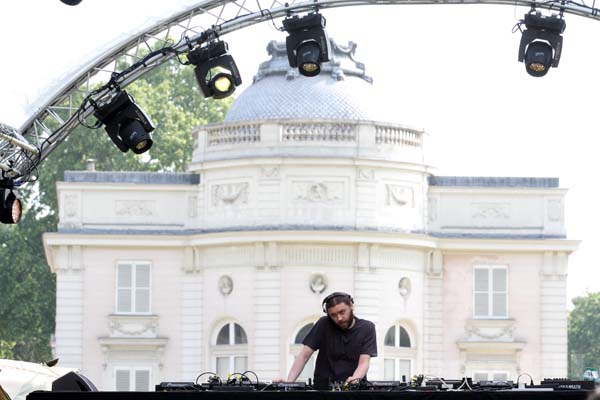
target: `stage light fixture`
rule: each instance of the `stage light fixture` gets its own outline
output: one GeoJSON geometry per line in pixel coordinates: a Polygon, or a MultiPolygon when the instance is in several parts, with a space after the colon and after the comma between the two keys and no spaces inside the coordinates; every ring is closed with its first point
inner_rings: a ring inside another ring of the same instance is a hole
{"type": "Polygon", "coordinates": [[[106,131],[113,142],[122,152],[126,152],[130,150],[137,154],[143,153],[151,148],[153,141],[150,134],[155,128],[151,120],[135,102],[133,98],[124,91],[120,91],[111,102],[96,109],[94,114],[105,126],[106,131]]]}
{"type": "Polygon", "coordinates": [[[212,97],[216,99],[222,99],[231,95],[242,82],[240,74],[233,58],[228,52],[228,46],[226,42],[220,41],[212,41],[206,45],[195,49],[189,52],[187,56],[190,63],[195,65],[195,75],[203,95],[207,98],[212,97]]]}
{"type": "Polygon", "coordinates": [[[310,77],[318,75],[321,70],[321,63],[329,61],[330,47],[329,41],[325,30],[326,20],[320,13],[311,13],[302,17],[295,16],[287,18],[283,20],[283,26],[289,35],[286,39],[286,48],[290,67],[297,67],[299,71],[302,75],[310,77]]]}
{"type": "Polygon", "coordinates": [[[562,34],[567,26],[561,16],[544,16],[539,13],[529,12],[521,22],[526,25],[526,30],[523,31],[519,47],[518,62],[525,62],[525,67],[528,74],[535,77],[540,77],[545,75],[551,67],[558,68],[562,50],[562,34]]]}
{"type": "Polygon", "coordinates": [[[14,186],[12,181],[4,179],[0,181],[0,222],[6,224],[14,224],[18,223],[22,215],[22,206],[21,202],[12,191],[14,186]]]}

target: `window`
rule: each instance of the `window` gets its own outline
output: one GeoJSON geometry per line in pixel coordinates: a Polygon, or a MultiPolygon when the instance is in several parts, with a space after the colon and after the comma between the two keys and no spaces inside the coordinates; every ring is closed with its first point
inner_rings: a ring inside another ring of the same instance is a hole
{"type": "Polygon", "coordinates": [[[396,325],[389,328],[386,334],[384,342],[384,346],[401,347],[411,347],[410,338],[405,328],[399,325],[396,325]]]}
{"type": "Polygon", "coordinates": [[[150,391],[151,389],[150,385],[151,379],[151,368],[130,368],[120,367],[115,369],[115,391],[150,391]]]}
{"type": "Polygon", "coordinates": [[[233,322],[231,322],[224,325],[219,329],[215,340],[215,344],[212,348],[213,352],[213,358],[216,372],[221,378],[225,378],[230,374],[236,372],[240,373],[244,372],[248,369],[247,362],[247,355],[248,351],[247,347],[248,341],[246,333],[242,326],[233,322]]]}
{"type": "Polygon", "coordinates": [[[129,313],[133,314],[138,313],[150,314],[150,289],[151,285],[150,278],[150,264],[146,262],[123,262],[117,264],[117,279],[116,302],[116,313],[129,313]]]}
{"type": "Polygon", "coordinates": [[[474,269],[474,290],[473,309],[475,318],[508,318],[507,266],[476,266],[474,269]]]}
{"type": "Polygon", "coordinates": [[[411,346],[411,339],[407,329],[400,324],[395,324],[387,330],[384,340],[384,380],[400,380],[404,379],[409,380],[411,376],[411,366],[415,359],[416,355],[416,349],[411,346]]]}
{"type": "MultiPolygon", "coordinates": [[[[291,358],[292,362],[298,355],[303,346],[303,341],[306,336],[310,331],[314,325],[314,323],[308,323],[301,327],[295,336],[293,343],[290,349],[291,351],[291,358]]],[[[310,378],[312,379],[314,375],[314,371],[316,358],[316,351],[310,358],[305,365],[304,369],[300,374],[297,379],[299,381],[306,381],[310,378]]]]}

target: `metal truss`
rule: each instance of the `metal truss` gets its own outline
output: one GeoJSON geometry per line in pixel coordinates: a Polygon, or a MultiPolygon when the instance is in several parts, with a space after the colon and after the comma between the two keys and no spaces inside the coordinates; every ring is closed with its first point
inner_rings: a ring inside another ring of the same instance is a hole
{"type": "Polygon", "coordinates": [[[125,87],[150,70],[175,57],[188,52],[191,48],[205,41],[208,33],[215,33],[220,36],[255,24],[296,13],[328,8],[373,5],[456,4],[489,4],[532,7],[557,11],[600,20],[599,9],[571,1],[554,1],[540,2],[521,0],[373,0],[369,1],[349,0],[325,0],[303,1],[290,0],[286,3],[276,0],[242,0],[206,0],[186,10],[159,22],[145,31],[119,44],[90,63],[87,68],[62,85],[50,100],[45,104],[18,130],[0,123],[0,175],[13,180],[16,186],[32,180],[38,165],[80,124],[90,125],[85,121],[94,113],[94,105],[103,105],[110,101],[118,90],[125,87]],[[183,39],[174,44],[171,38],[179,36],[183,39]]]}

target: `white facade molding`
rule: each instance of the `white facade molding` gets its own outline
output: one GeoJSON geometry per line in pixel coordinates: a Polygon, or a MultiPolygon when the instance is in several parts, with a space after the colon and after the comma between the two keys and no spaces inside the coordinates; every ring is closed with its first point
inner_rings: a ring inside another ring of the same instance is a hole
{"type": "Polygon", "coordinates": [[[83,299],[84,281],[83,251],[80,246],[63,245],[52,248],[47,254],[51,253],[54,263],[50,265],[52,271],[56,273],[57,296],[56,303],[55,351],[60,360],[63,366],[71,368],[81,368],[83,360],[84,303],[83,299]]]}

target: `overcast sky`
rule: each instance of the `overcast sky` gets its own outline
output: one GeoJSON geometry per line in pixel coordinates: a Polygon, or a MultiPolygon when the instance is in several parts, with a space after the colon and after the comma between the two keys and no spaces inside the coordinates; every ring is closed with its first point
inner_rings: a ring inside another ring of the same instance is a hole
{"type": "MultiPolygon", "coordinates": [[[[571,256],[568,283],[568,298],[600,289],[600,273],[595,249],[600,248],[600,237],[595,230],[599,224],[597,156],[600,128],[596,112],[600,82],[595,74],[600,61],[600,48],[594,40],[600,37],[600,22],[567,14],[561,65],[541,78],[530,77],[516,57],[521,34],[512,32],[513,26],[528,10],[520,7],[480,5],[431,5],[427,6],[364,6],[323,10],[329,35],[342,44],[352,40],[358,44],[356,59],[363,62],[381,96],[371,100],[393,108],[395,119],[405,124],[426,130],[431,136],[428,158],[440,175],[559,177],[561,187],[569,189],[566,205],[566,219],[569,238],[583,240],[580,249],[571,256]]],[[[84,63],[88,57],[147,21],[149,17],[162,18],[171,13],[167,10],[189,5],[195,1],[121,0],[83,0],[79,6],[69,7],[56,0],[3,1],[0,5],[0,32],[4,38],[2,60],[0,64],[0,121],[18,128],[25,120],[27,106],[36,102],[47,87],[61,80],[62,73],[84,63]]],[[[267,59],[266,46],[271,39],[284,40],[286,35],[267,22],[224,36],[241,71],[244,82],[242,90],[250,84],[260,62],[267,59]]]]}

